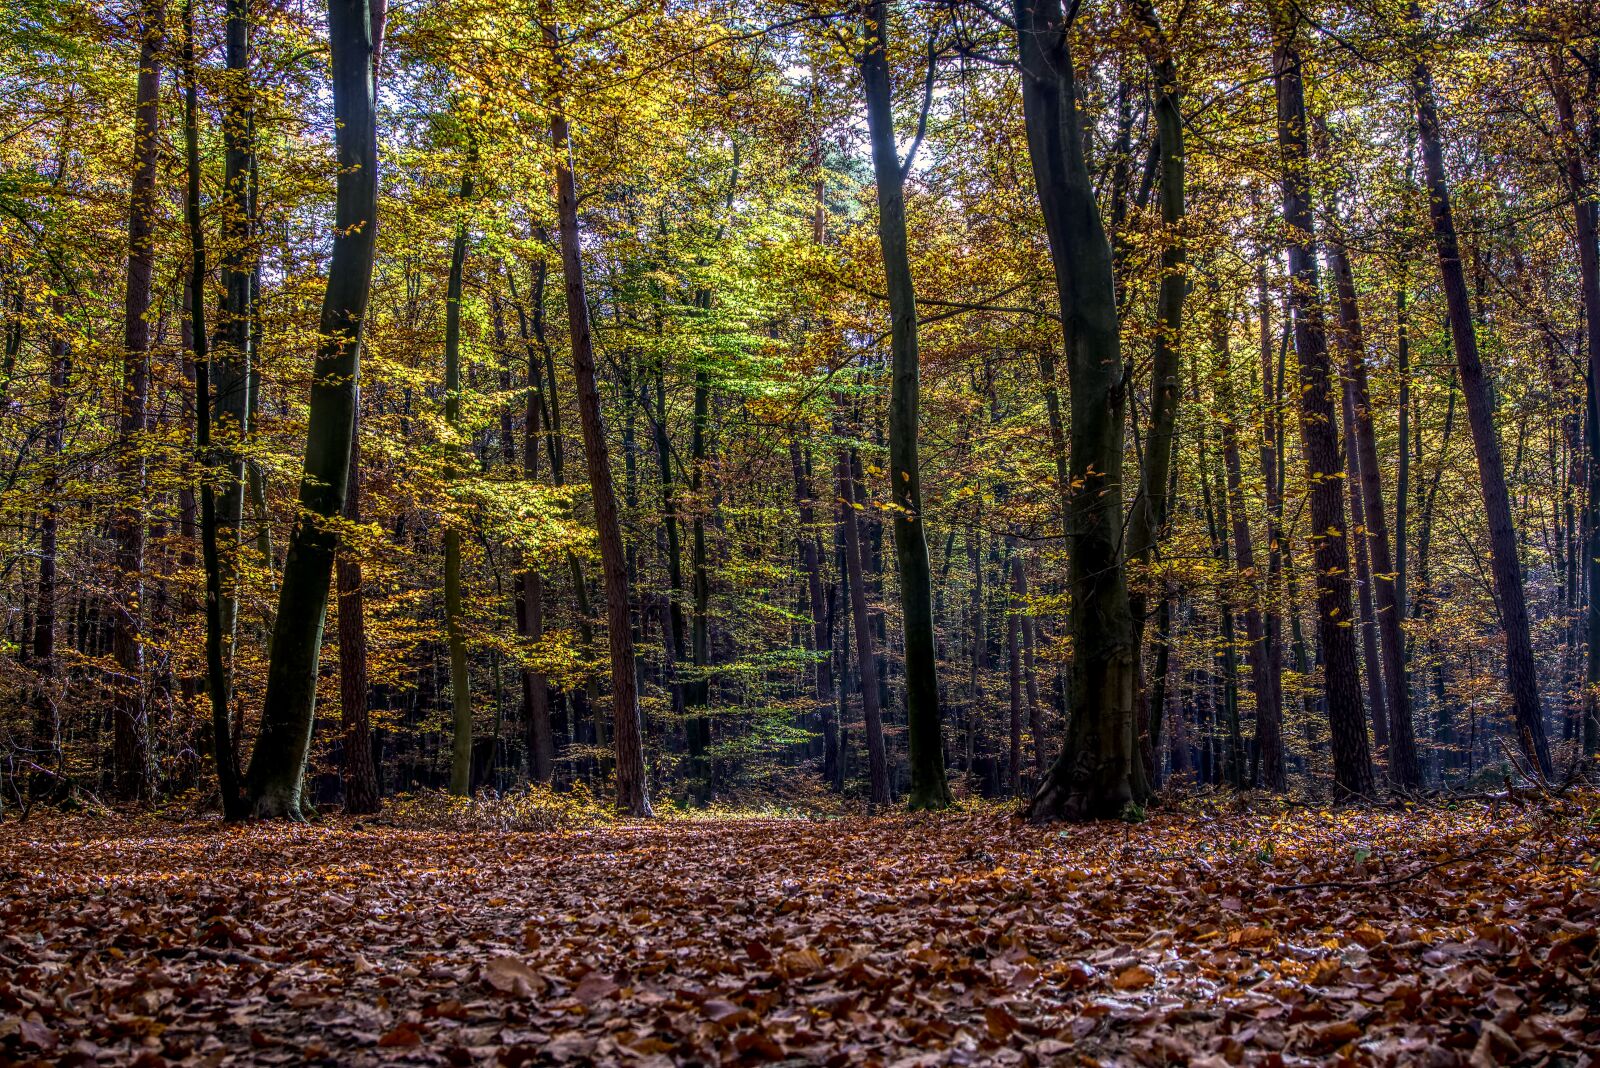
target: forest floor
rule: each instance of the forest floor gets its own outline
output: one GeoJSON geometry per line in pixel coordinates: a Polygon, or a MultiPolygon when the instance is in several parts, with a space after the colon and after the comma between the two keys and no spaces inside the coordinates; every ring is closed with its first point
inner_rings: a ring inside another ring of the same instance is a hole
{"type": "Polygon", "coordinates": [[[1588,794],[1553,805],[1347,810],[1194,802],[1136,824],[1034,829],[994,809],[920,818],[680,821],[534,834],[425,829],[335,818],[318,825],[222,827],[218,822],[42,817],[0,825],[0,1063],[283,1064],[993,1064],[1600,1064],[1600,798],[1588,794]]]}

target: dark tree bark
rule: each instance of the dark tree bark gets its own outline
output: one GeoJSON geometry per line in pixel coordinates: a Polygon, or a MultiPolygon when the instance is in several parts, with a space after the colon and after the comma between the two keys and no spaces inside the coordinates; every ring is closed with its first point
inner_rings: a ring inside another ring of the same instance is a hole
{"type": "Polygon", "coordinates": [[[823,780],[831,784],[836,781],[838,768],[838,732],[833,709],[832,649],[831,620],[822,580],[820,536],[816,532],[814,502],[810,482],[798,439],[790,438],[790,456],[795,485],[795,495],[798,517],[798,542],[802,565],[806,575],[808,600],[812,623],[813,652],[816,657],[815,674],[815,695],[823,740],[823,780]]]}
{"type": "MultiPolygon", "coordinates": [[[[642,732],[625,554],[596,375],[577,214],[577,196],[567,119],[558,106],[551,116],[551,138],[555,151],[555,180],[561,252],[575,380],[605,588],[611,668],[617,808],[631,816],[652,817],[643,758],[642,732]]],[[[552,47],[558,46],[555,28],[547,24],[544,34],[552,47]]]]}
{"type": "Polygon", "coordinates": [[[148,414],[150,323],[153,265],[152,235],[156,205],[161,66],[165,47],[163,0],[141,0],[138,25],[141,43],[133,138],[133,177],[129,194],[128,255],[124,317],[123,381],[118,436],[121,499],[112,522],[117,571],[111,648],[118,669],[113,690],[113,761],[117,796],[128,801],[148,799],[152,787],[145,731],[144,673],[145,661],[141,632],[145,538],[146,464],[138,440],[145,431],[148,414]]]}
{"type": "MultiPolygon", "coordinates": [[[[470,796],[472,781],[473,716],[461,584],[461,532],[454,524],[447,524],[443,534],[445,612],[450,670],[452,719],[452,757],[449,790],[455,796],[470,796]]],[[[468,239],[466,222],[459,222],[454,237],[447,284],[444,359],[445,421],[454,431],[460,428],[460,307],[468,239]]],[[[462,178],[459,200],[464,207],[472,197],[471,170],[462,178]]]]}
{"type": "Polygon", "coordinates": [[[1282,792],[1287,788],[1282,739],[1283,710],[1282,697],[1282,614],[1279,608],[1283,573],[1283,511],[1280,487],[1280,428],[1282,423],[1281,372],[1282,355],[1275,361],[1275,350],[1284,354],[1289,334],[1285,329],[1283,346],[1274,346],[1271,324],[1271,304],[1264,261],[1257,266],[1260,371],[1263,407],[1259,461],[1264,481],[1267,518],[1267,569],[1265,583],[1267,605],[1263,621],[1263,652],[1269,674],[1266,710],[1258,708],[1256,743],[1260,785],[1269,791],[1282,792]]]}
{"type": "MultiPolygon", "coordinates": [[[[379,811],[381,804],[373,757],[368,705],[369,695],[362,570],[359,557],[347,546],[343,546],[336,559],[336,580],[339,599],[338,626],[341,707],[342,779],[346,814],[370,814],[379,811]]],[[[361,523],[360,484],[359,389],[352,414],[351,451],[342,516],[351,524],[361,523]]]]}
{"type": "MultiPolygon", "coordinates": [[[[538,481],[541,428],[546,410],[555,400],[546,394],[544,357],[548,350],[544,306],[549,265],[542,258],[534,263],[528,308],[518,307],[520,333],[526,349],[528,387],[524,417],[523,473],[529,482],[538,481]]],[[[548,681],[544,673],[525,665],[520,672],[528,742],[530,781],[548,785],[553,780],[555,751],[548,681]]],[[[516,580],[517,625],[520,634],[534,644],[543,637],[543,575],[537,567],[525,567],[516,580]]]]}
{"type": "Polygon", "coordinates": [[[320,324],[322,337],[313,370],[305,461],[299,493],[299,516],[293,527],[283,569],[262,720],[246,783],[249,812],[259,817],[302,818],[302,783],[312,733],[319,662],[332,569],[338,543],[336,518],[343,510],[354,434],[361,334],[368,302],[377,223],[377,148],[372,67],[374,48],[367,0],[329,0],[329,37],[332,62],[337,164],[335,231],[320,324]]]}
{"type": "Polygon", "coordinates": [[[1322,312],[1309,179],[1310,160],[1308,151],[1302,63],[1298,42],[1297,16],[1280,0],[1274,0],[1272,11],[1275,42],[1273,68],[1277,105],[1277,129],[1282,159],[1283,218],[1289,230],[1290,300],[1300,372],[1300,424],[1310,488],[1311,536],[1315,554],[1319,634],[1335,770],[1335,794],[1342,799],[1371,797],[1373,776],[1351,620],[1350,564],[1346,532],[1335,394],[1338,386],[1328,354],[1322,312]]]}
{"type": "Polygon", "coordinates": [[[1069,497],[1064,510],[1070,517],[1073,661],[1068,736],[1064,748],[1030,804],[1034,820],[1116,818],[1146,800],[1134,727],[1137,650],[1123,553],[1121,467],[1127,386],[1122,363],[1112,260],[1087,167],[1066,17],[1058,0],[1014,0],[1025,120],[1034,179],[1048,234],[1063,326],[1072,402],[1069,497]]]}
{"type": "MultiPolygon", "coordinates": [[[[45,461],[40,487],[38,566],[29,662],[35,674],[32,743],[34,763],[39,767],[60,763],[60,718],[58,714],[56,684],[59,671],[56,646],[58,622],[58,544],[61,507],[61,456],[65,433],[70,348],[66,334],[65,303],[59,295],[51,300],[52,314],[46,421],[41,448],[45,461]]],[[[59,775],[36,773],[31,777],[30,794],[38,798],[60,783],[59,775]]]]}
{"type": "Polygon", "coordinates": [[[212,399],[212,467],[218,476],[215,497],[218,531],[217,563],[220,575],[219,617],[227,676],[223,687],[231,705],[233,651],[237,636],[238,594],[237,554],[241,539],[245,481],[243,444],[250,431],[250,384],[252,367],[253,270],[249,260],[253,225],[249,181],[254,168],[252,139],[253,123],[250,78],[250,0],[226,0],[225,37],[226,71],[220,84],[223,108],[222,122],[225,168],[219,211],[220,262],[224,293],[210,360],[212,399]]]}
{"type": "MultiPolygon", "coordinates": [[[[1540,702],[1523,578],[1489,385],[1481,361],[1452,209],[1431,70],[1425,60],[1417,59],[1410,74],[1411,91],[1416,110],[1434,238],[1460,382],[1477,459],[1481,492],[1489,525],[1491,564],[1506,649],[1507,680],[1519,742],[1541,775],[1551,776],[1552,768],[1540,702]]],[[[1414,0],[1408,8],[1413,30],[1421,30],[1421,10],[1414,0]]]]}
{"type": "MultiPolygon", "coordinates": [[[[889,412],[889,475],[893,505],[892,519],[902,611],[908,747],[911,781],[907,802],[911,810],[939,810],[952,804],[944,763],[932,602],[932,583],[922,503],[918,447],[920,382],[916,300],[907,247],[904,195],[905,168],[896,149],[888,52],[888,0],[868,0],[864,10],[866,46],[860,60],[871,140],[879,213],[879,233],[891,313],[891,354],[893,373],[889,412]]],[[[929,80],[931,85],[933,57],[929,54],[929,80]]]]}
{"type": "Polygon", "coordinates": [[[1562,141],[1564,169],[1569,194],[1573,199],[1585,326],[1585,465],[1588,484],[1588,499],[1584,527],[1588,598],[1585,620],[1587,652],[1581,738],[1585,755],[1600,753],[1600,661],[1600,243],[1600,208],[1587,184],[1574,109],[1565,73],[1558,68],[1552,80],[1562,141]]]}
{"type": "Polygon", "coordinates": [[[1371,589],[1372,583],[1367,541],[1363,535],[1366,529],[1365,505],[1361,493],[1361,475],[1360,460],[1354,437],[1355,407],[1353,382],[1345,375],[1341,380],[1341,399],[1344,434],[1345,485],[1349,495],[1350,524],[1355,536],[1350,539],[1354,558],[1358,617],[1365,671],[1363,677],[1375,744],[1386,759],[1389,742],[1389,724],[1378,650],[1375,614],[1371,589]]]}
{"type": "MultiPolygon", "coordinates": [[[[858,680],[862,701],[868,758],[869,784],[869,802],[875,809],[885,806],[891,801],[877,677],[878,672],[874,638],[867,603],[860,533],[860,520],[856,503],[850,449],[841,444],[838,455],[837,480],[850,608],[857,648],[858,680]]],[[[835,435],[842,436],[843,427],[835,425],[835,435]]]]}
{"type": "MultiPolygon", "coordinates": [[[[1381,645],[1389,735],[1388,771],[1394,788],[1408,792],[1420,789],[1422,782],[1411,712],[1402,620],[1404,612],[1391,551],[1373,419],[1363,332],[1353,274],[1343,238],[1335,232],[1327,244],[1336,282],[1342,339],[1348,372],[1348,436],[1354,439],[1359,456],[1360,492],[1363,506],[1370,579],[1373,585],[1378,635],[1381,645]]],[[[1378,675],[1375,662],[1368,672],[1378,675]]]]}
{"type": "Polygon", "coordinates": [[[205,602],[207,687],[212,719],[214,755],[224,818],[233,821],[243,816],[237,781],[237,761],[231,712],[231,688],[228,661],[228,590],[220,543],[220,520],[214,474],[227,469],[227,463],[213,446],[211,373],[212,367],[205,321],[206,250],[201,219],[201,178],[198,143],[198,74],[196,66],[193,0],[187,0],[184,10],[184,129],[186,160],[186,221],[190,244],[189,313],[195,375],[196,446],[202,462],[203,475],[200,486],[200,531],[206,592],[205,602]]]}
{"type": "MultiPolygon", "coordinates": [[[[1234,403],[1229,315],[1218,299],[1213,330],[1213,346],[1219,358],[1217,377],[1220,393],[1218,399],[1223,410],[1223,453],[1227,499],[1234,549],[1234,560],[1241,578],[1248,584],[1248,599],[1243,613],[1246,636],[1246,659],[1251,675],[1251,687],[1256,703],[1256,738],[1260,755],[1281,747],[1281,727],[1273,700],[1271,668],[1259,600],[1259,584],[1253,535],[1243,492],[1242,466],[1237,421],[1239,414],[1234,403]]],[[[1277,788],[1264,782],[1268,789],[1277,788]]]]}

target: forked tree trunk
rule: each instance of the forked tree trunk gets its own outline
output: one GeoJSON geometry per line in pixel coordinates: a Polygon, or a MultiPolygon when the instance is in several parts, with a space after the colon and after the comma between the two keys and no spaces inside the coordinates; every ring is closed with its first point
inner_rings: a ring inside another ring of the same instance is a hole
{"type": "Polygon", "coordinates": [[[1030,815],[1035,821],[1120,817],[1148,798],[1139,763],[1134,724],[1137,649],[1123,554],[1121,471],[1126,397],[1111,254],[1086,164],[1067,20],[1059,0],[1014,0],[1025,120],[1035,185],[1047,228],[1063,326],[1071,395],[1069,497],[1064,510],[1070,517],[1073,658],[1068,735],[1063,750],[1033,798],[1030,815]]]}
{"type": "Polygon", "coordinates": [[[321,340],[313,370],[305,461],[299,493],[299,516],[293,527],[283,569],[261,725],[246,782],[248,811],[259,817],[301,818],[302,784],[311,738],[321,646],[338,533],[334,520],[342,511],[349,473],[359,375],[359,349],[370,288],[377,221],[377,149],[372,67],[373,41],[366,0],[329,0],[328,13],[336,139],[336,208],[327,286],[320,318],[321,340]]]}
{"type": "Polygon", "coordinates": [[[1351,620],[1350,562],[1347,542],[1335,394],[1339,387],[1328,355],[1321,304],[1309,178],[1310,160],[1308,149],[1302,63],[1297,39],[1298,17],[1283,0],[1274,0],[1271,11],[1275,41],[1273,69],[1277,104],[1277,129],[1282,159],[1283,218],[1289,230],[1290,298],[1300,370],[1300,424],[1310,490],[1311,535],[1316,563],[1318,627],[1335,770],[1335,793],[1340,799],[1369,798],[1373,791],[1373,776],[1351,620]]]}
{"type": "Polygon", "coordinates": [[[939,810],[952,804],[945,769],[938,688],[931,573],[922,503],[918,446],[920,385],[916,300],[908,253],[904,197],[904,169],[896,147],[888,43],[888,0],[868,0],[865,11],[866,46],[860,62],[864,85],[879,209],[879,233],[891,314],[891,356],[893,373],[889,411],[889,475],[893,505],[892,519],[902,612],[910,789],[906,803],[913,810],[939,810]]]}
{"type": "MultiPolygon", "coordinates": [[[[577,196],[567,119],[558,106],[551,116],[551,138],[555,153],[555,180],[561,251],[575,379],[605,587],[611,667],[617,808],[628,815],[646,817],[653,815],[647,789],[626,564],[594,360],[577,217],[577,196]]],[[[545,35],[552,47],[557,45],[555,26],[546,24],[545,35]]]]}
{"type": "MultiPolygon", "coordinates": [[[[1410,82],[1417,115],[1433,232],[1460,381],[1477,458],[1481,492],[1488,521],[1491,562],[1506,650],[1507,684],[1521,748],[1540,774],[1550,777],[1552,768],[1542,715],[1523,578],[1490,390],[1481,361],[1452,210],[1431,70],[1421,58],[1412,67],[1410,82]]],[[[1408,16],[1414,32],[1421,31],[1421,8],[1412,0],[1408,16]]]]}

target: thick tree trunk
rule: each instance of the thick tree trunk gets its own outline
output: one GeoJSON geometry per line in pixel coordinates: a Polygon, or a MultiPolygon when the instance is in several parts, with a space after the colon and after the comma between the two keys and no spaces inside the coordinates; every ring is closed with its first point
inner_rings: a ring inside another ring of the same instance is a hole
{"type": "Polygon", "coordinates": [[[333,563],[338,543],[337,525],[331,521],[341,513],[348,481],[359,375],[359,348],[370,288],[377,218],[377,148],[372,69],[373,43],[367,0],[328,0],[338,172],[332,252],[320,325],[322,337],[313,371],[304,469],[299,492],[299,516],[292,530],[282,576],[262,720],[247,779],[248,810],[258,817],[300,818],[303,776],[310,745],[321,647],[333,563]]]}
{"type": "MultiPolygon", "coordinates": [[[[1425,61],[1418,60],[1411,71],[1411,88],[1416,110],[1436,248],[1459,375],[1478,463],[1481,491],[1489,526],[1491,562],[1506,650],[1507,682],[1520,744],[1541,775],[1551,776],[1552,768],[1541,709],[1524,586],[1489,384],[1482,366],[1452,210],[1431,71],[1425,61]]],[[[1421,26],[1421,10],[1413,0],[1408,15],[1415,29],[1421,26]]]]}
{"type": "MultiPolygon", "coordinates": [[[[555,180],[562,259],[575,380],[605,588],[611,667],[617,808],[630,816],[653,816],[647,788],[625,555],[597,382],[577,216],[577,197],[567,120],[558,108],[551,117],[551,137],[555,152],[555,180]]],[[[557,41],[554,26],[546,25],[545,34],[553,47],[557,41]]]]}
{"type": "Polygon", "coordinates": [[[149,385],[150,311],[154,254],[152,238],[156,201],[161,65],[165,44],[163,3],[159,0],[142,0],[138,22],[141,44],[133,136],[134,160],[129,200],[128,247],[124,325],[123,379],[118,440],[121,497],[112,524],[117,570],[112,646],[117,673],[113,689],[113,762],[117,795],[124,800],[144,800],[151,794],[144,694],[145,657],[141,636],[144,556],[146,465],[138,440],[146,429],[149,385]]]}
{"type": "MultiPolygon", "coordinates": [[[[472,782],[473,717],[461,583],[461,531],[450,521],[443,534],[445,612],[450,671],[452,716],[452,757],[449,790],[454,796],[470,797],[472,782]]],[[[458,224],[454,239],[447,283],[444,360],[445,418],[448,425],[459,434],[461,385],[460,370],[460,310],[468,235],[465,221],[458,224]]],[[[462,178],[459,200],[465,206],[473,194],[470,172],[462,178]]]]}
{"type": "Polygon", "coordinates": [[[1014,0],[1025,120],[1034,179],[1049,238],[1064,332],[1071,393],[1069,500],[1074,661],[1072,669],[1070,726],[1065,746],[1031,802],[1034,820],[1111,818],[1126,815],[1146,800],[1134,726],[1137,649],[1123,554],[1121,466],[1127,385],[1121,356],[1112,260],[1086,164],[1067,21],[1059,0],[1014,0]]]}
{"type": "Polygon", "coordinates": [[[1274,62],[1278,136],[1282,157],[1283,218],[1289,230],[1289,256],[1292,285],[1290,300],[1300,372],[1300,424],[1310,488],[1311,529],[1316,563],[1319,635],[1335,770],[1335,793],[1340,799],[1369,798],[1373,792],[1373,776],[1351,620],[1350,564],[1347,541],[1335,394],[1338,386],[1328,354],[1322,313],[1311,200],[1302,63],[1297,40],[1297,17],[1281,0],[1273,0],[1274,62]]]}
{"type": "Polygon", "coordinates": [[[908,750],[911,782],[907,802],[912,810],[938,810],[951,804],[944,763],[932,602],[932,583],[926,536],[926,516],[922,507],[918,446],[920,377],[916,301],[908,254],[904,198],[904,169],[896,149],[888,45],[888,0],[868,0],[865,12],[866,45],[861,61],[879,209],[879,233],[891,313],[891,354],[893,373],[889,413],[889,474],[893,506],[892,517],[903,624],[908,750]]]}
{"type": "MultiPolygon", "coordinates": [[[[1410,705],[1409,684],[1402,627],[1403,610],[1396,566],[1391,555],[1365,352],[1365,340],[1350,261],[1342,239],[1336,235],[1327,245],[1336,280],[1342,341],[1348,369],[1348,437],[1354,439],[1359,456],[1360,491],[1363,504],[1370,579],[1373,585],[1378,635],[1381,645],[1389,734],[1388,770],[1392,785],[1400,791],[1416,791],[1422,785],[1410,705]]],[[[1368,671],[1376,676],[1376,663],[1368,671]]]]}
{"type": "MultiPolygon", "coordinates": [[[[891,799],[877,678],[878,670],[870,617],[868,613],[861,544],[859,516],[855,500],[854,479],[849,448],[841,445],[838,456],[837,477],[850,605],[857,650],[858,680],[862,700],[868,759],[869,783],[869,804],[875,808],[886,806],[891,799]]],[[[835,426],[835,436],[842,436],[842,427],[835,426]]]]}

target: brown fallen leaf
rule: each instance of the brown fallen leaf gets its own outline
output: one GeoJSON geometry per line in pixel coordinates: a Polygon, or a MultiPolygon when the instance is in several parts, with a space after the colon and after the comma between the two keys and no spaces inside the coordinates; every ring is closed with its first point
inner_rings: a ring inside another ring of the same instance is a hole
{"type": "Polygon", "coordinates": [[[522,998],[536,997],[544,993],[549,983],[521,959],[508,956],[492,958],[482,969],[482,980],[494,990],[522,998]]]}
{"type": "Polygon", "coordinates": [[[1134,964],[1120,971],[1115,977],[1112,984],[1115,989],[1121,991],[1127,991],[1143,989],[1153,984],[1157,977],[1153,971],[1141,964],[1134,964]]]}
{"type": "Polygon", "coordinates": [[[612,979],[598,971],[591,971],[579,982],[573,992],[573,996],[584,1005],[590,1006],[615,994],[620,988],[612,979]]]}

